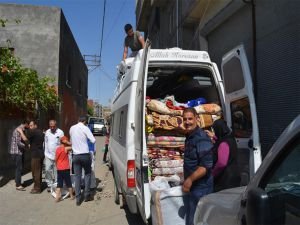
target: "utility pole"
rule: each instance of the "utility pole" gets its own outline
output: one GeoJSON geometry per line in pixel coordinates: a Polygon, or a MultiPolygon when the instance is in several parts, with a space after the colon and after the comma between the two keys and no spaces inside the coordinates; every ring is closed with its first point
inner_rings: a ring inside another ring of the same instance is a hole
{"type": "Polygon", "coordinates": [[[88,68],[88,71],[91,72],[97,68],[101,65],[100,58],[100,56],[98,55],[83,55],[85,62],[88,68]]]}

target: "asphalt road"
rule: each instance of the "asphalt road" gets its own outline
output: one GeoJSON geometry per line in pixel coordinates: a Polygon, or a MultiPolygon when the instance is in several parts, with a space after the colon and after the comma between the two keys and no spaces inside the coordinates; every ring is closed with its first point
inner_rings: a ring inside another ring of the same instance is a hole
{"type": "Polygon", "coordinates": [[[120,206],[115,204],[113,199],[113,180],[111,172],[105,164],[102,164],[102,158],[103,154],[102,149],[104,146],[104,137],[96,137],[97,142],[96,149],[97,147],[95,170],[98,185],[94,197],[94,201],[88,202],[83,202],[80,206],[76,206],[75,201],[68,198],[58,203],[55,202],[53,197],[45,190],[40,194],[30,194],[30,190],[32,189],[32,178],[31,173],[23,175],[22,180],[26,185],[27,183],[26,191],[16,191],[14,180],[10,180],[6,185],[0,188],[0,225],[51,225],[55,224],[74,225],[142,225],[144,224],[140,216],[130,214],[126,208],[120,208],[120,206]]]}

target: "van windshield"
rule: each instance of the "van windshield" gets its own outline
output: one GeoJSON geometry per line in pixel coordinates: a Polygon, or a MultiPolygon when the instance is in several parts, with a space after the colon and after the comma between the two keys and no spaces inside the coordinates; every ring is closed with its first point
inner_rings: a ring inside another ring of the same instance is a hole
{"type": "Polygon", "coordinates": [[[104,119],[98,118],[90,118],[89,121],[90,124],[104,124],[104,119]]]}

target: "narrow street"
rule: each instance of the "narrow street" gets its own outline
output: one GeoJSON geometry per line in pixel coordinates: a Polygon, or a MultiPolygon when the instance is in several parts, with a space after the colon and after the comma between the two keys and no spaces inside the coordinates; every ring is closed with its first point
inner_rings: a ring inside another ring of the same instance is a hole
{"type": "Polygon", "coordinates": [[[125,209],[120,208],[120,206],[114,203],[113,192],[113,178],[111,172],[105,164],[102,164],[102,158],[103,154],[102,149],[104,145],[104,137],[96,136],[97,148],[95,172],[98,185],[94,198],[94,201],[88,202],[83,202],[80,206],[76,206],[75,201],[68,198],[58,203],[55,202],[53,197],[45,190],[40,194],[31,194],[29,193],[32,187],[31,173],[23,175],[22,179],[25,184],[31,184],[26,187],[26,191],[16,191],[14,181],[13,179],[0,189],[0,200],[1,204],[0,211],[0,225],[51,225],[55,224],[74,225],[106,225],[110,224],[123,225],[140,225],[144,223],[139,215],[132,215],[125,209]]]}

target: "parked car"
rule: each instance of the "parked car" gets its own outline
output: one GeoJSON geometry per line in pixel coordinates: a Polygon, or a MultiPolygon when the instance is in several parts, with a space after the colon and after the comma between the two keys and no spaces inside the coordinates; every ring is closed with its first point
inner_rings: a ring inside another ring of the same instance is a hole
{"type": "Polygon", "coordinates": [[[105,120],[103,118],[97,117],[89,117],[88,120],[88,125],[94,135],[106,135],[106,131],[105,120]]]}
{"type": "Polygon", "coordinates": [[[205,196],[199,201],[194,220],[195,225],[221,225],[246,224],[252,225],[275,224],[286,224],[293,225],[300,224],[300,131],[300,115],[298,115],[294,121],[286,128],[270,150],[263,161],[257,172],[246,187],[242,187],[225,190],[205,196]]]}

